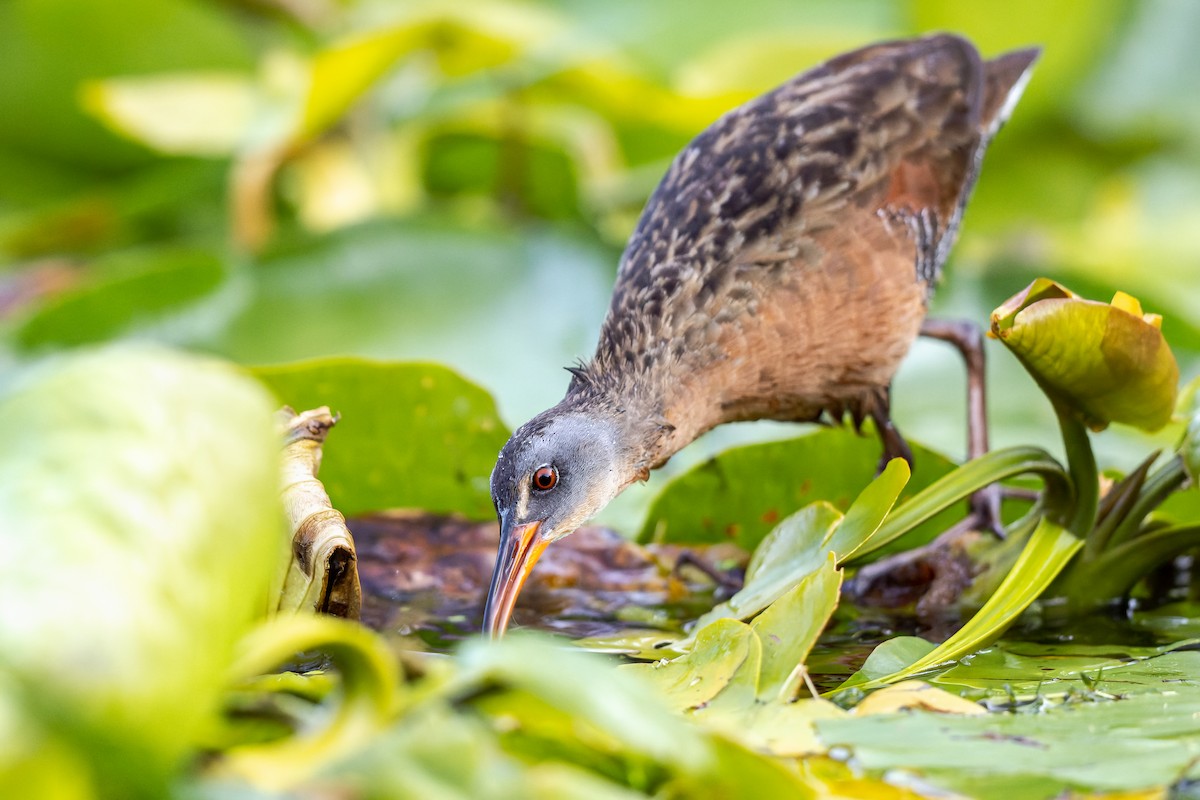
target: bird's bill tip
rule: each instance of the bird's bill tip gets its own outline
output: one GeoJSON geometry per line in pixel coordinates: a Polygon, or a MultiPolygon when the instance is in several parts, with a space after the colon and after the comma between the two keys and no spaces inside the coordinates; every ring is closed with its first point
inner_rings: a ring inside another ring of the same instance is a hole
{"type": "Polygon", "coordinates": [[[502,528],[496,563],[488,592],[484,616],[483,632],[494,639],[503,635],[507,627],[518,596],[534,565],[549,542],[539,535],[541,521],[534,521],[526,524],[502,528]]]}

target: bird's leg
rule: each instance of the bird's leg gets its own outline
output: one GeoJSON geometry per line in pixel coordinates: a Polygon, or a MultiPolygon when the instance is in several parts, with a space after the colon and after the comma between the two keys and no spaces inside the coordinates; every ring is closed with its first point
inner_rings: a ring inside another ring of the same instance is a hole
{"type": "Polygon", "coordinates": [[[893,458],[903,458],[910,466],[914,463],[911,449],[894,424],[890,415],[890,385],[877,391],[868,404],[868,413],[874,423],[883,447],[883,453],[876,471],[881,472],[893,458]]]}
{"type": "Polygon", "coordinates": [[[673,574],[679,575],[685,566],[690,566],[696,569],[710,579],[719,588],[732,592],[736,592],[742,588],[743,582],[735,577],[723,572],[710,563],[688,550],[683,550],[678,556],[672,570],[673,574]]]}
{"type": "MultiPolygon", "coordinates": [[[[927,320],[921,326],[920,335],[944,341],[954,345],[963,356],[967,371],[967,457],[970,461],[983,455],[989,450],[985,390],[985,359],[983,334],[979,326],[969,321],[927,320]]],[[[975,493],[970,499],[971,519],[977,529],[991,531],[1002,537],[1003,531],[1000,515],[1001,489],[1000,484],[994,484],[975,493]]]]}

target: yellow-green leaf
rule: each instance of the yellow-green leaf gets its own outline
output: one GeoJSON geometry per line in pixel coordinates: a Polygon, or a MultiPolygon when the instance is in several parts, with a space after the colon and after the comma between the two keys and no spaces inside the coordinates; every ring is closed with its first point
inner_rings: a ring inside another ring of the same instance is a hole
{"type": "Polygon", "coordinates": [[[991,334],[1007,345],[1046,390],[1078,412],[1089,426],[1098,430],[1115,421],[1154,431],[1168,422],[1174,406],[1179,373],[1176,361],[1160,330],[1161,317],[1143,313],[1136,299],[1119,292],[1112,305],[1084,299],[1057,283],[1041,277],[1000,306],[991,315],[991,334]]]}
{"type": "Polygon", "coordinates": [[[174,767],[212,722],[237,640],[266,609],[268,585],[283,555],[285,540],[278,503],[279,451],[267,391],[228,365],[155,348],[109,347],[48,362],[22,378],[0,402],[0,415],[8,428],[0,456],[0,609],[0,689],[25,718],[30,737],[40,725],[73,742],[112,796],[139,796],[174,767]]]}
{"type": "Polygon", "coordinates": [[[233,152],[245,138],[258,104],[257,88],[249,77],[235,73],[188,73],[182,74],[107,79],[85,83],[81,98],[84,108],[118,132],[165,153],[213,156],[227,155],[233,152]]]}

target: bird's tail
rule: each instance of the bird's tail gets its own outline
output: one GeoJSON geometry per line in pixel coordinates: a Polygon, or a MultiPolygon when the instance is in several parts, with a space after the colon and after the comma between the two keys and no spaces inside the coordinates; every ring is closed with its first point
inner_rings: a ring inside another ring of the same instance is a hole
{"type": "Polygon", "coordinates": [[[985,62],[984,94],[981,118],[985,139],[990,139],[1006,121],[1019,100],[1032,73],[1031,67],[1041,54],[1041,48],[1035,47],[1010,52],[985,62]]]}

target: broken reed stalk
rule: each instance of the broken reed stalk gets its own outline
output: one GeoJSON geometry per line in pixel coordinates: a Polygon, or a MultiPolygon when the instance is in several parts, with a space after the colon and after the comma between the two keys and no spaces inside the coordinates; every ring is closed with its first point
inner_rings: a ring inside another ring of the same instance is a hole
{"type": "Polygon", "coordinates": [[[291,554],[279,598],[278,611],[309,610],[352,619],[360,618],[361,596],[354,542],[343,515],[333,507],[329,497],[317,476],[322,458],[322,447],[328,432],[338,421],[327,406],[298,413],[286,406],[277,411],[277,421],[284,439],[281,498],[293,533],[291,554]]]}

